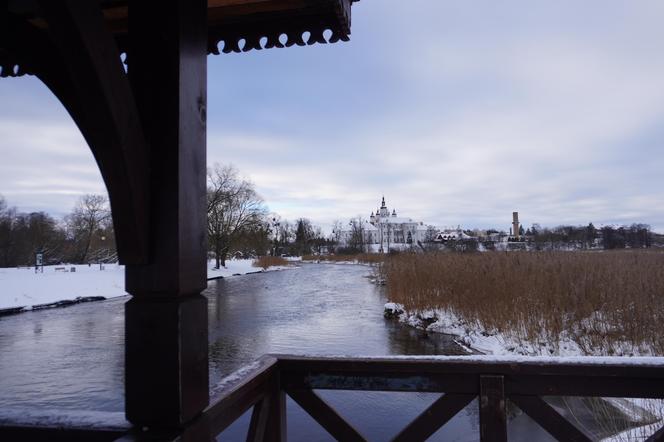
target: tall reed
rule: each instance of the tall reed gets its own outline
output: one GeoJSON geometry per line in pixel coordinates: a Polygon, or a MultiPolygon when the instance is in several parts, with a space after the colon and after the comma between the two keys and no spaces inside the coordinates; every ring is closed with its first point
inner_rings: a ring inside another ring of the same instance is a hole
{"type": "Polygon", "coordinates": [[[409,311],[436,309],[451,312],[476,327],[531,343],[544,341],[554,345],[563,337],[572,338],[586,354],[608,354],[625,353],[625,346],[637,353],[664,355],[664,334],[660,325],[664,319],[664,253],[635,250],[598,252],[498,252],[467,254],[449,253],[401,254],[388,258],[379,270],[386,281],[389,300],[400,303],[409,311]]]}

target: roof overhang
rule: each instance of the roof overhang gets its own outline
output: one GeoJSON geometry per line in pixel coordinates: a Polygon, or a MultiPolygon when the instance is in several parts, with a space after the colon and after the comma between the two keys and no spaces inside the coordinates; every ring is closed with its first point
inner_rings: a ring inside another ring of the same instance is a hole
{"type": "MultiPolygon", "coordinates": [[[[252,50],[331,43],[342,41],[348,41],[351,30],[351,5],[358,0],[208,0],[208,52],[213,54],[246,52],[252,50]]],[[[107,26],[116,39],[120,53],[129,51],[128,19],[129,9],[128,0],[102,0],[101,5],[107,26]]],[[[7,0],[9,16],[25,20],[38,29],[47,30],[47,22],[42,19],[37,0],[7,0]]],[[[16,76],[23,72],[15,65],[3,39],[12,39],[11,35],[0,33],[0,76],[16,76]]]]}

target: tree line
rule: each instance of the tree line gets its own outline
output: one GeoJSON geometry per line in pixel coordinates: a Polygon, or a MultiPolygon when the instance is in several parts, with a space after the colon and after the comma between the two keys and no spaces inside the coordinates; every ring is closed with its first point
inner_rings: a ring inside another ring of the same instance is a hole
{"type": "Polygon", "coordinates": [[[608,225],[597,228],[590,222],[587,226],[579,226],[563,225],[552,228],[548,228],[535,224],[525,232],[526,237],[532,242],[536,249],[553,249],[568,246],[581,249],[599,249],[642,248],[649,248],[656,242],[656,238],[649,225],[640,223],[634,223],[630,225],[622,225],[614,226],[608,225]]]}
{"type": "MultiPolygon", "coordinates": [[[[290,221],[270,212],[250,181],[240,176],[238,170],[232,166],[215,164],[207,173],[207,225],[209,257],[217,268],[223,266],[230,257],[247,258],[268,255],[287,255],[298,256],[326,251],[335,251],[340,241],[341,232],[348,229],[338,221],[334,223],[332,236],[326,237],[321,228],[305,218],[290,221]]],[[[70,213],[59,219],[44,212],[23,213],[12,207],[0,195],[0,267],[34,266],[36,253],[44,253],[44,264],[109,262],[117,259],[111,214],[107,198],[101,195],[84,195],[79,199],[70,213]]],[[[561,226],[549,228],[536,224],[524,231],[522,226],[520,233],[532,249],[543,250],[566,248],[595,249],[638,248],[649,247],[663,241],[645,224],[634,224],[627,226],[604,226],[598,229],[591,223],[586,226],[561,226]]],[[[351,234],[341,252],[358,253],[366,250],[366,236],[363,231],[363,221],[361,217],[350,221],[351,234]]],[[[477,250],[480,242],[490,243],[472,231],[464,231],[473,239],[453,242],[444,246],[466,251],[477,250]]],[[[422,247],[433,246],[437,230],[432,227],[427,232],[427,239],[422,247]]],[[[489,230],[484,234],[499,233],[495,230],[489,230]]]]}
{"type": "Polygon", "coordinates": [[[71,263],[91,263],[115,261],[117,257],[110,213],[106,196],[98,195],[84,195],[78,201],[70,213],[58,219],[43,211],[27,213],[20,212],[14,207],[10,207],[4,197],[0,196],[0,267],[30,266],[35,264],[35,253],[42,253],[44,257],[44,264],[71,263]]]}
{"type": "Polygon", "coordinates": [[[232,166],[215,164],[208,172],[207,205],[208,220],[207,227],[210,257],[215,260],[215,267],[225,266],[225,261],[230,257],[251,257],[269,255],[289,255],[298,256],[318,251],[332,245],[332,241],[324,237],[323,230],[304,217],[293,222],[283,219],[277,214],[269,213],[264,201],[258,194],[250,181],[241,177],[237,169],[232,166]]]}

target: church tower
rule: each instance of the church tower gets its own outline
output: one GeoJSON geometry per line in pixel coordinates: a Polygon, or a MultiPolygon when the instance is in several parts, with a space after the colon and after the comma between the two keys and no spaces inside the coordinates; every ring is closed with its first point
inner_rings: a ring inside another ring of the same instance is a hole
{"type": "Polygon", "coordinates": [[[384,196],[383,195],[380,210],[380,217],[389,217],[389,211],[386,205],[384,196]]]}

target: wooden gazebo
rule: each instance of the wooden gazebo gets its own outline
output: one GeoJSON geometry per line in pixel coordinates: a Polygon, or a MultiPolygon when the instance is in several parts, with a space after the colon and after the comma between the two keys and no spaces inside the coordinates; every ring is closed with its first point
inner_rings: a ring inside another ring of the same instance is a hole
{"type": "MultiPolygon", "coordinates": [[[[220,396],[209,404],[207,300],[200,293],[206,286],[205,182],[206,172],[206,55],[349,40],[352,0],[55,0],[4,0],[0,6],[0,77],[35,75],[58,97],[80,129],[96,159],[109,194],[120,262],[126,265],[126,289],[133,297],[125,306],[125,368],[126,416],[133,429],[0,427],[0,440],[211,440],[248,409],[254,408],[247,440],[286,440],[285,397],[286,393],[338,440],[364,440],[363,436],[316,393],[317,389],[429,392],[445,393],[394,437],[397,441],[425,440],[479,396],[479,424],[481,440],[507,440],[506,402],[513,402],[559,440],[591,440],[585,432],[562,417],[542,396],[602,396],[664,398],[664,364],[660,361],[544,361],[423,358],[356,359],[266,356],[227,383],[220,396]]],[[[652,440],[664,439],[664,428],[657,431],[652,440]]]]}
{"type": "Polygon", "coordinates": [[[126,417],[136,427],[161,428],[180,428],[208,407],[207,305],[200,293],[206,286],[206,238],[205,219],[207,54],[214,54],[327,43],[326,32],[330,43],[349,40],[352,0],[101,0],[4,0],[0,6],[0,77],[36,75],[64,105],[91,148],[109,193],[120,262],[126,265],[126,291],[133,296],[126,306],[126,417]]]}

